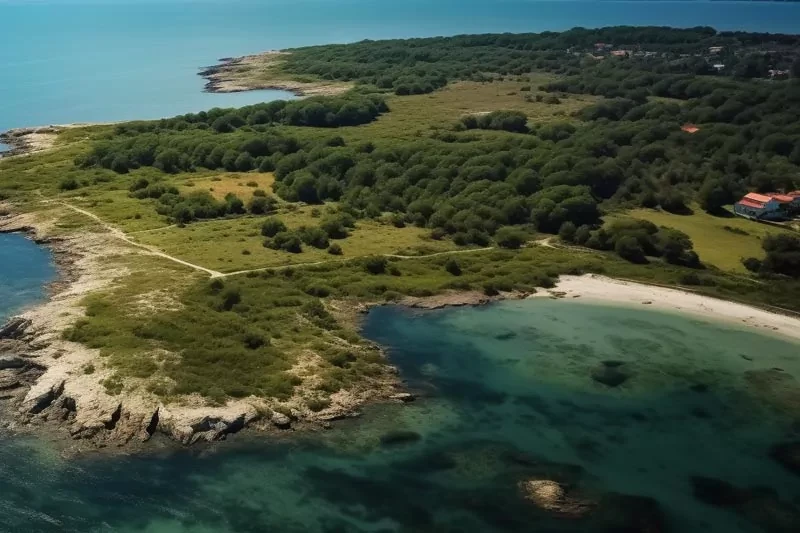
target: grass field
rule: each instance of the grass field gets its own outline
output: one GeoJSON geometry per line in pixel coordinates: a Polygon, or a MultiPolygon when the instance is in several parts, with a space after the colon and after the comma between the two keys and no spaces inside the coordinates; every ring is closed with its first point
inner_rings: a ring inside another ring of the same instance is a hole
{"type": "MultiPolygon", "coordinates": [[[[415,255],[414,250],[425,253],[440,252],[457,248],[451,241],[438,241],[428,238],[429,230],[413,227],[397,228],[387,222],[367,220],[359,221],[349,237],[335,241],[342,247],[342,257],[332,256],[322,249],[304,245],[302,253],[294,254],[263,247],[264,238],[259,231],[265,217],[244,217],[234,219],[199,222],[183,227],[171,227],[135,235],[137,242],[153,246],[184,260],[223,272],[230,272],[265,267],[271,267],[351,258],[369,255],[394,254],[415,255]]],[[[311,227],[319,224],[320,218],[312,215],[312,211],[320,207],[305,206],[295,209],[282,208],[275,216],[284,222],[290,230],[305,226],[311,227]]]]}
{"type": "Polygon", "coordinates": [[[183,194],[195,191],[208,191],[217,199],[222,199],[231,192],[246,202],[251,199],[255,190],[260,189],[271,193],[275,179],[273,173],[260,173],[256,172],[244,173],[233,173],[229,172],[209,177],[187,178],[179,188],[183,194]]]}
{"type": "Polygon", "coordinates": [[[692,215],[678,215],[652,209],[639,209],[628,212],[628,216],[649,221],[657,225],[674,228],[689,235],[702,261],[728,271],[742,273],[748,272],[741,263],[741,258],[754,257],[761,259],[765,256],[761,246],[761,239],[766,235],[783,231],[779,228],[734,216],[726,217],[712,216],[696,206],[692,215]]]}
{"type": "MultiPolygon", "coordinates": [[[[433,130],[450,129],[463,115],[485,113],[501,110],[517,110],[525,113],[533,124],[575,120],[571,115],[576,111],[596,102],[597,98],[590,95],[559,95],[560,103],[552,104],[534,101],[538,86],[553,81],[555,77],[544,74],[536,74],[519,78],[509,78],[504,81],[488,82],[456,82],[439,91],[429,94],[398,97],[388,96],[388,104],[391,111],[380,116],[375,122],[363,126],[338,128],[334,131],[349,141],[374,141],[378,139],[411,139],[430,134],[433,130]],[[522,91],[522,87],[531,87],[531,91],[522,91]],[[527,101],[525,97],[530,97],[533,101],[527,101]]],[[[306,135],[317,135],[324,138],[334,133],[329,130],[311,130],[295,127],[285,127],[286,130],[306,135]]],[[[479,132],[484,135],[492,135],[497,132],[479,132]]]]}

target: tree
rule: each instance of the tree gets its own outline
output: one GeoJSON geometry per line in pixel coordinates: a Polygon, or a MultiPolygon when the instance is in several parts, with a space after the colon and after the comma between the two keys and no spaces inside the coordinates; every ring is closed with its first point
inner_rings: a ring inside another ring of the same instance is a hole
{"type": "Polygon", "coordinates": [[[576,226],[572,222],[568,221],[562,224],[559,230],[559,236],[562,241],[569,243],[571,243],[575,241],[577,230],[576,226]]]}
{"type": "Polygon", "coordinates": [[[615,252],[621,257],[631,262],[640,264],[647,263],[647,260],[644,251],[636,238],[630,235],[625,235],[617,240],[615,246],[615,252]]]}
{"type": "Polygon", "coordinates": [[[520,230],[510,227],[504,227],[499,229],[495,235],[495,240],[500,247],[511,249],[519,249],[527,240],[527,235],[520,230]]]}
{"type": "Polygon", "coordinates": [[[261,235],[268,237],[273,237],[281,232],[285,232],[287,229],[286,225],[280,220],[276,218],[268,218],[263,222],[261,229],[261,235]]]}
{"type": "Polygon", "coordinates": [[[155,159],[154,164],[155,167],[166,173],[175,173],[180,170],[179,166],[181,157],[179,152],[174,149],[166,149],[158,154],[155,159]]]}
{"type": "Polygon", "coordinates": [[[731,196],[719,180],[707,180],[700,189],[698,193],[698,199],[701,207],[706,211],[710,213],[717,213],[721,211],[723,206],[731,203],[731,196]]]}
{"type": "Polygon", "coordinates": [[[252,170],[255,166],[255,161],[252,155],[246,152],[242,152],[235,160],[234,165],[237,171],[242,172],[247,172],[252,170]]]}

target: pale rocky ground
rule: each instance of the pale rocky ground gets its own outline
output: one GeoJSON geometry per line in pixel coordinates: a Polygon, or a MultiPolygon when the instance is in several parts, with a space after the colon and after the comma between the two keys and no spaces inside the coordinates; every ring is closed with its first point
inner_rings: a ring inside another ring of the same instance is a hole
{"type": "MultiPolygon", "coordinates": [[[[131,444],[145,441],[158,432],[184,444],[221,439],[248,426],[258,429],[323,428],[332,420],[358,415],[358,408],[368,401],[380,400],[409,401],[411,396],[397,391],[397,382],[392,373],[361,388],[337,392],[331,396],[331,406],[315,413],[306,406],[302,389],[289,401],[281,403],[253,397],[230,401],[221,406],[209,405],[205,399],[195,395],[171,399],[168,404],[134,380],[125,380],[122,394],[110,395],[102,382],[113,375],[113,370],[107,367],[99,351],[64,339],[62,333],[84,315],[82,300],[88,293],[108,289],[121,282],[130,273],[124,268],[109,267],[108,257],[144,254],[160,261],[158,254],[136,247],[110,230],[64,237],[51,237],[54,221],[36,214],[0,217],[0,232],[25,231],[48,244],[56,255],[63,278],[53,286],[50,301],[21,313],[20,317],[31,322],[22,335],[14,339],[0,340],[0,352],[15,368],[3,368],[0,373],[16,373],[8,376],[0,375],[0,385],[10,385],[0,406],[0,419],[8,429],[23,431],[33,426],[53,427],[62,434],[85,443],[87,447],[131,444]]],[[[300,358],[294,370],[312,385],[316,354],[300,358]]]]}
{"type": "Polygon", "coordinates": [[[328,96],[341,94],[352,88],[354,84],[348,83],[327,81],[309,82],[294,80],[283,75],[279,72],[278,68],[288,53],[279,51],[268,51],[259,54],[223,59],[219,64],[207,68],[200,72],[201,76],[207,80],[206,91],[222,93],[241,92],[255,90],[282,90],[291,92],[298,96],[328,96]]]}

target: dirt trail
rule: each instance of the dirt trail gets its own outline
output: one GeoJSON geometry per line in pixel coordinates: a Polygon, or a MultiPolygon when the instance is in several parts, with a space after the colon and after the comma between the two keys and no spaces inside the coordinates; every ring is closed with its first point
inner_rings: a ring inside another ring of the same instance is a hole
{"type": "MultiPolygon", "coordinates": [[[[65,202],[56,202],[95,221],[117,238],[131,245],[144,250],[153,255],[164,258],[193,269],[207,273],[212,278],[222,278],[267,271],[278,271],[290,268],[298,268],[323,265],[333,263],[343,263],[349,259],[336,259],[314,262],[262,267],[226,273],[217,271],[185,261],[165,253],[153,247],[136,242],[127,234],[89,211],[77,207],[65,202]]],[[[484,247],[473,249],[445,251],[422,255],[381,254],[381,256],[392,259],[422,259],[440,256],[474,253],[490,251],[497,247],[484,247]]],[[[538,241],[534,241],[533,244],[551,248],[557,248],[551,244],[549,237],[538,241]]],[[[156,230],[144,230],[130,234],[143,233],[156,230]]],[[[46,203],[55,202],[51,200],[42,200],[46,203]]],[[[155,229],[165,229],[173,226],[168,227],[155,229]]]]}
{"type": "MultiPolygon", "coordinates": [[[[224,277],[224,274],[180,259],[165,253],[153,247],[136,242],[123,231],[104,221],[99,217],[91,212],[77,207],[65,202],[57,202],[60,204],[74,211],[90,218],[97,222],[115,237],[135,247],[142,249],[155,256],[161,257],[196,270],[204,272],[208,274],[213,278],[224,277]]],[[[44,202],[49,203],[46,199],[44,202]]]]}

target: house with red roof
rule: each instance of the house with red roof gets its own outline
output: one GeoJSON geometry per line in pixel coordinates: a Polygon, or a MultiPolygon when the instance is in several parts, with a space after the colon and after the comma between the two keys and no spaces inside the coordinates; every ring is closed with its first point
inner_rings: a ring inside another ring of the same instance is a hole
{"type": "Polygon", "coordinates": [[[778,220],[786,218],[788,213],[788,205],[784,200],[789,197],[779,194],[769,195],[754,193],[748,193],[738,202],[734,206],[734,211],[737,215],[756,220],[778,220]]]}

